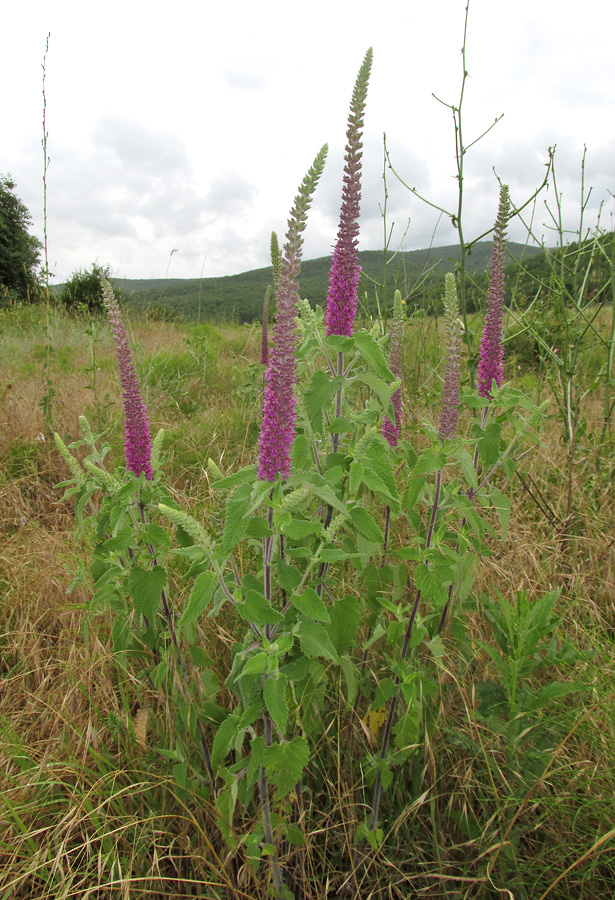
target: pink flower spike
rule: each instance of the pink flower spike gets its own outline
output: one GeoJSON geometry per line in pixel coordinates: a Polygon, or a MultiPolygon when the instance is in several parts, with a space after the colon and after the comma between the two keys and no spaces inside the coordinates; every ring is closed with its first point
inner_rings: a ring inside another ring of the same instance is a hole
{"type": "Polygon", "coordinates": [[[333,254],[327,299],[326,330],[327,337],[333,334],[351,336],[358,302],[357,292],[361,271],[358,261],[358,247],[360,200],[361,196],[362,144],[361,140],[367,91],[373,53],[371,47],[367,52],[359,72],[352,96],[348,125],[340,218],[336,243],[333,254]]]}
{"type": "Polygon", "coordinates": [[[137,476],[144,472],[148,481],[154,477],[151,462],[151,441],[146,409],[140,391],[124,322],[110,283],[102,277],[102,289],[103,303],[111,326],[119,367],[125,417],[125,452],[126,468],[137,476]]]}
{"type": "Polygon", "coordinates": [[[492,384],[495,379],[498,389],[501,385],[503,376],[503,361],[502,328],[505,285],[504,268],[505,231],[510,209],[509,187],[505,185],[501,185],[499,207],[494,230],[492,256],[491,260],[487,308],[481,344],[478,371],[478,390],[480,396],[491,399],[492,393],[492,384]]]}
{"type": "Polygon", "coordinates": [[[278,474],[285,479],[290,471],[290,451],[295,435],[295,416],[296,400],[294,396],[296,336],[295,322],[299,297],[297,279],[300,272],[300,264],[303,241],[302,234],[305,228],[312,196],[323,169],[327,150],[326,144],[319,153],[301,185],[289,218],[287,236],[276,289],[276,311],[273,329],[273,346],[269,355],[269,365],[265,374],[266,385],[264,394],[263,415],[259,447],[258,476],[260,480],[274,481],[278,474]]]}

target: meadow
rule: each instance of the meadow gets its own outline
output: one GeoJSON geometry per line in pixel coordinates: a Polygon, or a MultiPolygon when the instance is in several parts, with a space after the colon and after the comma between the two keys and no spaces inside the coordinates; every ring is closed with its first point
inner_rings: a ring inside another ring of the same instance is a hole
{"type": "MultiPolygon", "coordinates": [[[[374,852],[356,887],[360,897],[609,897],[615,882],[613,843],[615,759],[613,681],[613,512],[612,460],[606,457],[598,475],[596,451],[586,438],[574,463],[572,508],[564,489],[568,450],[556,404],[543,374],[510,352],[505,377],[547,404],[538,446],[522,461],[520,477],[507,486],[513,504],[506,541],[493,537],[467,602],[465,644],[445,633],[437,656],[436,685],[417,749],[395,774],[383,845],[374,852]],[[538,714],[532,739],[512,738],[506,718],[489,711],[489,694],[510,688],[490,649],[498,646],[483,604],[498,597],[510,604],[515,625],[507,640],[521,640],[524,624],[519,596],[533,604],[555,589],[559,594],[545,633],[532,637],[521,677],[523,702],[528,708],[541,689],[558,681],[574,688],[538,714]]],[[[43,361],[54,387],[54,425],[67,441],[78,438],[80,410],[106,435],[115,462],[122,459],[121,401],[111,335],[103,322],[97,335],[95,384],[88,322],[53,308],[49,323],[52,351],[48,353],[44,309],[23,307],[2,311],[1,523],[2,635],[0,897],[267,897],[266,887],[242,860],[241,843],[232,853],[223,842],[212,805],[178,783],[167,757],[169,712],[162,692],[148,689],[114,660],[111,611],[92,617],[88,542],[74,540],[74,504],[55,487],[68,473],[46,429],[41,408],[43,361]]],[[[254,461],[261,411],[260,329],[244,326],[207,326],[207,356],[194,352],[195,327],[135,320],[130,328],[140,381],[153,428],[165,427],[166,477],[174,497],[195,516],[215,520],[221,506],[205,462],[210,456],[226,471],[254,461]]],[[[305,897],[328,897],[344,878],[367,793],[359,761],[382,727],[366,706],[353,716],[342,684],[333,677],[321,702],[321,732],[310,771],[310,798],[306,824],[305,897]]],[[[404,354],[404,428],[420,434],[423,423],[437,420],[442,366],[442,323],[428,317],[408,324],[404,354]]],[[[224,682],[238,623],[204,619],[197,636],[224,682]]],[[[587,403],[585,436],[599,432],[602,407],[596,391],[587,403]]],[[[181,610],[187,594],[177,574],[175,601],[181,610]]],[[[588,385],[596,373],[588,370],[579,376],[588,385]]]]}
{"type": "Polygon", "coordinates": [[[361,272],[357,257],[363,116],[371,58],[368,50],[355,85],[348,125],[340,223],[324,307],[300,291],[302,235],[328,148],[322,147],[298,189],[282,249],[273,235],[270,331],[259,323],[161,321],[122,307],[103,276],[100,312],[12,302],[0,307],[0,758],[0,899],[173,898],[310,900],[408,897],[534,900],[609,897],[615,888],[615,767],[613,663],[615,260],[613,235],[579,226],[578,241],[544,253],[544,270],[523,262],[505,273],[506,226],[518,212],[502,184],[488,268],[482,282],[469,271],[462,227],[463,145],[459,146],[459,264],[426,303],[417,303],[412,287],[397,280],[391,303],[383,302],[386,266],[373,309],[357,310],[361,272]]]}

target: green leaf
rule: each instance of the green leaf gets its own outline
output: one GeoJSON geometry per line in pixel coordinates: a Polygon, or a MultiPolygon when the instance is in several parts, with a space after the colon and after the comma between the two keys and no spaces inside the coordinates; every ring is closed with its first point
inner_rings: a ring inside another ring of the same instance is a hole
{"type": "Polygon", "coordinates": [[[394,381],[395,377],[389,368],[384,353],[382,349],[373,336],[366,331],[362,330],[355,333],[354,337],[356,347],[363,358],[375,373],[386,382],[390,383],[394,381]]]}
{"type": "Polygon", "coordinates": [[[110,552],[121,551],[135,545],[135,532],[132,526],[128,526],[118,531],[116,535],[105,542],[102,546],[105,551],[110,552]]]}
{"type": "Polygon", "coordinates": [[[281,558],[278,558],[277,563],[277,572],[279,584],[285,591],[290,592],[294,590],[300,583],[302,577],[299,571],[294,567],[283,562],[281,558]]]}
{"type": "Polygon", "coordinates": [[[225,758],[232,746],[240,728],[240,720],[236,715],[231,715],[221,723],[214,737],[211,753],[211,762],[214,767],[225,758]]]}
{"type": "Polygon", "coordinates": [[[247,514],[250,507],[253,483],[253,478],[251,483],[244,483],[238,486],[226,503],[226,513],[222,543],[222,550],[224,554],[229,554],[244,536],[247,524],[247,514]]]}
{"type": "Polygon", "coordinates": [[[452,573],[448,567],[434,566],[430,566],[426,563],[422,563],[417,566],[414,575],[415,583],[417,587],[421,592],[423,599],[430,599],[438,603],[445,604],[448,594],[448,585],[452,579],[452,573]]]}
{"type": "Polygon", "coordinates": [[[214,572],[208,571],[197,576],[193,585],[188,601],[179,621],[179,626],[184,627],[193,623],[203,613],[210,603],[218,580],[214,572]]]}
{"type": "Polygon", "coordinates": [[[301,621],[296,625],[294,630],[299,638],[302,650],[309,658],[323,657],[337,663],[339,662],[339,657],[335,648],[324,626],[307,619],[301,621]]]}
{"type": "Polygon", "coordinates": [[[369,488],[371,482],[380,486],[371,489],[382,492],[389,498],[391,506],[397,508],[399,504],[399,497],[393,469],[391,462],[390,447],[383,438],[378,437],[372,441],[363,458],[362,463],[365,471],[363,481],[369,488]]]}
{"type": "Polygon", "coordinates": [[[171,541],[169,536],[163,527],[157,523],[153,522],[148,525],[146,530],[141,536],[142,540],[153,547],[155,551],[158,550],[166,550],[170,547],[171,541]]]}
{"type": "Polygon", "coordinates": [[[393,392],[389,384],[388,384],[371,371],[357,373],[355,379],[368,385],[378,398],[384,412],[390,419],[394,420],[394,412],[391,401],[391,397],[393,392]]]}
{"type": "Polygon", "coordinates": [[[306,588],[301,594],[291,594],[289,599],[292,606],[304,615],[321,622],[330,622],[330,617],[329,612],[323,600],[313,588],[306,588]]]}
{"type": "Polygon", "coordinates": [[[294,519],[284,525],[282,530],[285,535],[292,540],[301,540],[310,535],[322,535],[324,529],[321,522],[314,520],[294,519]]]}
{"type": "Polygon", "coordinates": [[[315,474],[308,475],[303,477],[310,482],[312,488],[312,492],[330,506],[345,515],[349,515],[345,506],[338,498],[333,490],[323,478],[315,474]]]}
{"type": "Polygon", "coordinates": [[[147,570],[137,565],[132,568],[127,580],[129,589],[132,596],[135,610],[139,613],[147,617],[150,622],[154,621],[161,599],[161,591],[167,587],[167,574],[164,568],[157,566],[147,570]]]}
{"type": "Polygon", "coordinates": [[[413,476],[423,475],[427,475],[444,467],[447,458],[441,453],[436,454],[431,448],[425,448],[421,453],[413,469],[413,476]]]}
{"type": "Polygon", "coordinates": [[[496,422],[491,422],[484,431],[477,423],[473,426],[472,431],[477,441],[480,458],[484,465],[490,468],[496,463],[499,457],[501,434],[501,425],[496,422]]]}
{"type": "Polygon", "coordinates": [[[357,668],[353,660],[345,656],[340,659],[342,671],[346,685],[346,699],[349,706],[353,705],[356,699],[358,691],[358,683],[357,668]]]}
{"type": "Polygon", "coordinates": [[[248,658],[238,678],[248,675],[260,674],[266,671],[269,658],[268,653],[261,651],[248,658]]]}
{"type": "Polygon", "coordinates": [[[306,740],[300,737],[295,737],[290,741],[265,747],[263,753],[263,760],[266,774],[269,780],[277,789],[277,798],[280,799],[293,789],[302,776],[303,772],[309,760],[309,747],[306,740]]]}
{"type": "Polygon", "coordinates": [[[323,412],[330,404],[332,399],[335,394],[342,379],[338,377],[330,381],[322,370],[317,370],[314,374],[310,383],[305,390],[303,398],[307,415],[313,430],[318,433],[322,433],[323,412]]]}
{"type": "Polygon", "coordinates": [[[266,517],[255,517],[250,517],[250,518],[246,526],[245,532],[247,536],[258,539],[265,537],[270,536],[272,532],[266,517]]]}
{"type": "Polygon", "coordinates": [[[350,510],[350,517],[353,524],[358,531],[369,540],[377,544],[384,545],[384,537],[382,532],[377,524],[367,511],[360,506],[350,510]]]}
{"type": "Polygon", "coordinates": [[[348,595],[333,604],[329,609],[331,623],[328,632],[336,651],[340,654],[345,653],[354,641],[359,628],[361,616],[359,599],[353,595],[348,595]]]}
{"type": "Polygon", "coordinates": [[[511,513],[511,505],[510,501],[503,493],[493,486],[490,488],[490,498],[493,506],[499,516],[502,534],[501,535],[502,542],[505,541],[509,525],[511,513]]]}
{"type": "Polygon", "coordinates": [[[253,590],[247,590],[245,602],[241,603],[237,603],[236,607],[239,614],[243,619],[253,624],[258,625],[275,624],[282,621],[283,617],[280,612],[273,608],[271,604],[267,599],[265,595],[253,590]]]}
{"type": "Polygon", "coordinates": [[[288,719],[288,707],[286,697],[286,692],[288,681],[285,675],[280,674],[277,676],[272,676],[266,680],[263,689],[263,694],[266,706],[269,713],[281,733],[285,732],[288,719]]]}
{"type": "Polygon", "coordinates": [[[247,483],[251,485],[253,484],[256,476],[256,467],[252,465],[241,469],[237,472],[232,474],[213,483],[212,487],[216,489],[228,489],[237,485],[247,483]]]}

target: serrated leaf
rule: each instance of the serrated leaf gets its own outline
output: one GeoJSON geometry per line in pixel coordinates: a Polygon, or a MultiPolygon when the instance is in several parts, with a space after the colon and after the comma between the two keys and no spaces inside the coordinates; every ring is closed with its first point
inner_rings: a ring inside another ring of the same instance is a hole
{"type": "Polygon", "coordinates": [[[345,653],[354,641],[359,628],[361,616],[359,598],[349,595],[334,603],[329,609],[331,623],[328,632],[336,651],[340,654],[345,653]]]}
{"type": "Polygon", "coordinates": [[[287,592],[293,591],[300,583],[302,579],[301,573],[294,567],[287,564],[278,557],[277,564],[277,573],[280,586],[287,592]]]}
{"type": "Polygon", "coordinates": [[[239,730],[240,726],[240,720],[236,715],[231,715],[221,723],[214,737],[211,753],[211,762],[214,767],[225,758],[232,746],[239,730]]]}
{"type": "Polygon", "coordinates": [[[313,430],[318,433],[322,433],[323,412],[330,404],[332,399],[336,392],[341,381],[339,377],[330,381],[322,370],[317,370],[314,374],[310,383],[305,390],[303,397],[305,408],[311,425],[313,430]]]}
{"type": "Polygon", "coordinates": [[[445,603],[448,595],[448,585],[452,579],[450,570],[446,567],[445,573],[440,566],[430,566],[426,563],[422,563],[417,566],[414,574],[415,584],[420,591],[424,599],[430,599],[438,603],[445,603]]]}
{"type": "Polygon", "coordinates": [[[170,537],[162,526],[155,522],[151,522],[148,526],[146,530],[141,536],[142,540],[146,543],[153,546],[154,550],[161,549],[169,549],[171,542],[170,537]]]}
{"type": "Polygon", "coordinates": [[[390,455],[390,448],[384,439],[377,438],[371,442],[362,461],[365,472],[363,481],[367,484],[367,476],[373,479],[377,478],[379,482],[385,485],[384,490],[379,488],[391,502],[391,506],[397,507],[399,503],[399,497],[390,455]]]}
{"type": "Polygon", "coordinates": [[[277,797],[281,798],[294,788],[301,778],[309,760],[309,747],[306,740],[300,737],[295,737],[290,741],[265,747],[263,753],[263,761],[267,778],[277,789],[277,797]]]}
{"type": "Polygon", "coordinates": [[[501,434],[501,425],[496,422],[491,422],[486,429],[482,429],[476,424],[472,430],[477,440],[480,458],[484,465],[490,468],[496,463],[499,457],[501,434]]]}
{"type": "Polygon", "coordinates": [[[221,479],[213,483],[212,487],[216,489],[228,489],[244,483],[253,484],[256,476],[256,467],[252,465],[241,469],[239,471],[221,479]]]}
{"type": "Polygon", "coordinates": [[[281,733],[285,732],[288,719],[288,707],[286,697],[286,692],[288,681],[284,674],[279,674],[266,679],[263,689],[264,699],[268,712],[281,733]]]}
{"type": "Polygon", "coordinates": [[[357,380],[368,385],[377,396],[384,413],[393,421],[395,416],[391,400],[393,391],[388,383],[371,371],[357,373],[354,380],[357,380]]]}
{"type": "Polygon", "coordinates": [[[129,526],[119,530],[115,536],[104,542],[103,547],[105,551],[110,552],[120,551],[135,545],[135,533],[133,527],[129,526]]]}
{"type": "Polygon", "coordinates": [[[271,604],[263,594],[253,590],[248,590],[246,594],[245,602],[237,603],[236,607],[239,614],[244,620],[256,625],[276,624],[282,621],[283,617],[280,612],[273,608],[271,604]]]}
{"type": "Polygon", "coordinates": [[[179,626],[184,627],[193,623],[203,613],[210,603],[218,580],[214,572],[208,571],[198,575],[193,585],[188,601],[179,621],[179,626]]]}
{"type": "Polygon", "coordinates": [[[301,540],[310,535],[321,535],[323,532],[323,527],[321,522],[313,520],[308,520],[294,519],[283,526],[283,533],[292,540],[301,540]]]}
{"type": "Polygon", "coordinates": [[[372,335],[367,332],[362,330],[355,333],[354,337],[356,347],[363,358],[375,373],[386,382],[393,382],[395,377],[389,368],[383,350],[372,335]]]}
{"type": "Polygon", "coordinates": [[[511,511],[511,502],[503,493],[496,488],[492,486],[490,490],[490,497],[492,504],[498,515],[501,527],[501,538],[503,542],[506,538],[510,521],[511,511]]]}
{"type": "Polygon", "coordinates": [[[353,524],[360,533],[369,540],[377,544],[383,545],[384,541],[384,536],[378,525],[368,512],[363,507],[357,507],[350,510],[350,517],[353,524]]]}
{"type": "Polygon", "coordinates": [[[290,599],[291,605],[301,613],[306,616],[321,622],[330,622],[330,617],[329,612],[323,600],[313,588],[306,588],[301,594],[291,594],[290,599]]]}
{"type": "Polygon", "coordinates": [[[337,663],[339,659],[337,652],[324,626],[307,619],[301,621],[294,629],[299,638],[302,651],[307,656],[312,659],[319,657],[323,657],[337,663]]]}
{"type": "Polygon", "coordinates": [[[150,622],[154,621],[161,599],[161,592],[167,585],[167,574],[165,569],[159,566],[147,570],[135,565],[131,570],[128,577],[128,586],[133,599],[134,608],[139,613],[147,617],[150,622]]]}
{"type": "Polygon", "coordinates": [[[247,516],[251,503],[253,483],[245,483],[238,486],[226,502],[226,512],[222,543],[222,550],[224,554],[229,554],[244,536],[248,521],[247,516]]]}

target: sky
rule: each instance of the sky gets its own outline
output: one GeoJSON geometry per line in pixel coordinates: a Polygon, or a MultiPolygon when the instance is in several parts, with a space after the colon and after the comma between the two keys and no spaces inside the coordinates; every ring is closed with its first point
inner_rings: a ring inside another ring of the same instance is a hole
{"type": "MultiPolygon", "coordinates": [[[[32,216],[32,232],[43,240],[43,60],[45,64],[47,151],[47,227],[49,267],[57,284],[95,262],[126,278],[194,278],[235,274],[268,265],[272,229],[282,242],[296,190],[323,143],[330,147],[324,173],[315,195],[305,235],[304,258],[329,255],[337,234],[348,110],[356,76],[367,49],[374,48],[365,119],[360,249],[382,250],[386,235],[391,250],[448,245],[458,239],[449,214],[457,211],[457,189],[453,105],[459,105],[463,69],[462,54],[466,0],[390,0],[386,3],[334,0],[245,2],[107,0],[103,5],[71,0],[29,0],[6,12],[0,68],[0,175],[9,173],[32,216]],[[384,165],[384,135],[391,165],[384,165]],[[413,186],[433,207],[412,195],[413,186]]],[[[558,195],[571,240],[580,226],[583,158],[586,201],[581,228],[613,228],[615,181],[615,87],[612,58],[615,4],[585,0],[581,6],[571,0],[470,0],[466,44],[466,79],[463,100],[464,177],[463,228],[466,242],[491,229],[497,212],[499,178],[509,185],[514,206],[522,206],[545,178],[548,148],[555,146],[555,179],[522,214],[538,238],[553,244],[558,195]]],[[[512,240],[526,240],[526,226],[514,219],[508,230],[512,240]]]]}

